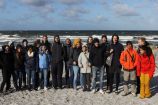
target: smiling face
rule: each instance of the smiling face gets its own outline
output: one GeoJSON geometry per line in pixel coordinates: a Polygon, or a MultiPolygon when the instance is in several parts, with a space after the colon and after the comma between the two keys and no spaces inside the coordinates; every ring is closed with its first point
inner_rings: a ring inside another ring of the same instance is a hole
{"type": "Polygon", "coordinates": [[[58,43],[59,41],[59,37],[55,37],[55,42],[58,43]]]}
{"type": "Polygon", "coordinates": [[[89,37],[88,42],[88,43],[92,43],[93,42],[93,38],[91,37],[89,37]]]}
{"type": "Polygon", "coordinates": [[[106,43],[107,40],[104,36],[102,39],[102,43],[106,43]]]}

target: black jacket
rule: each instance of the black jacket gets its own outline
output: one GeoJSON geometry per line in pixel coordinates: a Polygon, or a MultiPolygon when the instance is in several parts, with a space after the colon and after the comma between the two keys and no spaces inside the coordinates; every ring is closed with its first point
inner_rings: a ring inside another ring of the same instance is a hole
{"type": "Polygon", "coordinates": [[[120,72],[122,67],[120,63],[120,56],[122,52],[124,49],[123,45],[118,42],[119,43],[113,44],[111,44],[110,49],[111,49],[115,50],[113,51],[113,55],[112,64],[110,68],[112,69],[109,71],[114,72],[120,72]]]}
{"type": "Polygon", "coordinates": [[[65,62],[69,61],[70,55],[71,45],[64,45],[65,54],[64,58],[65,62]]]}
{"type": "Polygon", "coordinates": [[[74,60],[77,64],[78,62],[78,58],[82,50],[81,48],[71,48],[70,53],[70,64],[74,63],[73,62],[74,60]]]}
{"type": "Polygon", "coordinates": [[[1,62],[3,70],[10,70],[14,71],[14,54],[12,53],[8,53],[2,52],[1,55],[2,55],[1,58],[1,62]]]}
{"type": "Polygon", "coordinates": [[[14,53],[14,69],[17,70],[25,68],[24,67],[24,61],[25,57],[23,53],[14,53]]]}
{"type": "Polygon", "coordinates": [[[90,62],[92,66],[100,67],[104,65],[104,60],[106,51],[105,47],[100,46],[98,47],[94,47],[96,46],[92,47],[89,58],[90,62]]]}
{"type": "Polygon", "coordinates": [[[52,58],[52,63],[58,63],[64,60],[65,53],[63,44],[61,43],[53,43],[51,48],[52,58]]]}

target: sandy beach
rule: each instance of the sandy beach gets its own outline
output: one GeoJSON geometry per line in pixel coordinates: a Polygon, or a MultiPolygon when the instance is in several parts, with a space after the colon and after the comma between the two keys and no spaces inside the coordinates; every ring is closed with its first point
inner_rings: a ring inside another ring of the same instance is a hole
{"type": "MultiPolygon", "coordinates": [[[[152,80],[151,81],[151,85],[152,97],[149,99],[139,99],[139,94],[137,97],[133,97],[131,94],[127,96],[124,97],[120,94],[122,94],[123,86],[120,86],[120,93],[119,95],[115,95],[115,93],[109,94],[106,93],[103,95],[99,93],[98,92],[94,94],[90,92],[84,92],[80,89],[77,91],[72,90],[74,89],[70,89],[54,90],[53,88],[49,89],[45,92],[43,90],[35,91],[31,91],[31,92],[27,90],[9,93],[10,94],[1,94],[0,97],[0,105],[158,105],[158,86],[157,81],[158,83],[158,72],[157,70],[152,80]]],[[[3,79],[1,78],[0,78],[1,81],[3,79]]]]}

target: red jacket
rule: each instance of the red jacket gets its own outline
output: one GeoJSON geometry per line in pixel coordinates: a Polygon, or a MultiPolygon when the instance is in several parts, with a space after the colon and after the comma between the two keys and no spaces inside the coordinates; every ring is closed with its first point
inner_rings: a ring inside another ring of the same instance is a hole
{"type": "Polygon", "coordinates": [[[155,69],[155,61],[154,56],[152,53],[150,57],[148,57],[145,53],[144,55],[140,55],[138,56],[137,69],[137,76],[140,76],[141,73],[148,74],[149,74],[150,77],[152,77],[154,73],[155,69]]]}

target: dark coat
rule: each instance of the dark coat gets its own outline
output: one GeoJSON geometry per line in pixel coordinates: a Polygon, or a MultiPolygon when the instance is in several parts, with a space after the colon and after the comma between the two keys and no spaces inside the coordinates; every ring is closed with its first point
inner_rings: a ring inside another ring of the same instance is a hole
{"type": "Polygon", "coordinates": [[[94,46],[91,50],[89,59],[92,66],[101,67],[104,65],[104,60],[106,51],[105,47],[99,46],[100,47],[96,47],[94,46]]]}
{"type": "MultiPolygon", "coordinates": [[[[71,48],[70,53],[70,64],[73,64],[74,60],[76,63],[78,63],[78,58],[82,50],[81,48],[71,48]]],[[[77,64],[77,65],[78,65],[79,64],[77,64]]]]}
{"type": "Polygon", "coordinates": [[[24,68],[24,61],[25,57],[23,53],[14,53],[14,68],[15,70],[19,70],[20,68],[20,70],[24,68]]]}
{"type": "Polygon", "coordinates": [[[36,59],[37,57],[35,52],[34,51],[34,56],[33,57],[29,57],[27,53],[25,55],[25,62],[24,65],[25,63],[25,68],[31,70],[36,70],[36,59]]]}
{"type": "Polygon", "coordinates": [[[64,58],[65,62],[68,62],[70,57],[71,45],[64,45],[65,54],[64,58]]]}
{"type": "Polygon", "coordinates": [[[119,43],[113,44],[111,44],[110,49],[111,49],[115,50],[113,51],[113,55],[112,64],[110,68],[110,72],[114,73],[115,72],[120,72],[122,67],[120,63],[120,58],[121,54],[124,49],[123,45],[118,42],[119,43]]]}
{"type": "Polygon", "coordinates": [[[9,53],[1,52],[1,63],[3,70],[7,70],[14,71],[14,54],[13,53],[9,53]]]}
{"type": "Polygon", "coordinates": [[[65,52],[64,47],[62,43],[53,43],[51,49],[52,59],[52,63],[58,63],[64,60],[65,52]]]}

